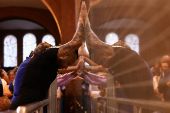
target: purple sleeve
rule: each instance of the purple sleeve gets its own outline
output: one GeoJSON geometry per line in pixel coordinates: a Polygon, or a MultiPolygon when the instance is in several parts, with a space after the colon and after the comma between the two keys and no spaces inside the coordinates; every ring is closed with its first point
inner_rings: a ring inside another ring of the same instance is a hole
{"type": "Polygon", "coordinates": [[[71,72],[69,73],[67,73],[62,76],[58,77],[57,78],[57,85],[58,87],[61,86],[65,85],[69,82],[75,77],[71,75],[73,73],[71,72]]]}
{"type": "Polygon", "coordinates": [[[107,87],[107,82],[106,78],[92,73],[88,73],[88,75],[84,75],[85,80],[87,80],[90,84],[97,85],[104,87],[107,87]]]}

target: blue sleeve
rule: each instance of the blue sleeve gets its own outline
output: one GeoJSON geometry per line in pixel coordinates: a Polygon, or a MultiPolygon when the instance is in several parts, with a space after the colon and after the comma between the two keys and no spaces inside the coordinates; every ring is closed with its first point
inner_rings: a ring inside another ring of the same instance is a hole
{"type": "Polygon", "coordinates": [[[3,88],[1,78],[0,81],[0,97],[3,96],[3,88]]]}
{"type": "Polygon", "coordinates": [[[13,92],[13,81],[11,81],[9,86],[9,90],[13,92]]]}
{"type": "Polygon", "coordinates": [[[28,63],[31,59],[32,58],[28,58],[22,63],[20,64],[22,65],[20,65],[18,70],[17,71],[15,78],[15,81],[13,95],[12,102],[16,99],[19,94],[19,92],[22,82],[23,77],[25,70],[26,67],[28,63]]]}

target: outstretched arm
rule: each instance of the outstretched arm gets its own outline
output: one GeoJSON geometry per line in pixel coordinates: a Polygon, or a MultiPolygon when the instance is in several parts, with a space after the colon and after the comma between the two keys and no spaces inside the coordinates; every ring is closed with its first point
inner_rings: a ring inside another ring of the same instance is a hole
{"type": "Polygon", "coordinates": [[[62,76],[58,77],[57,78],[57,87],[65,85],[71,81],[76,75],[76,73],[74,72],[69,72],[71,73],[67,73],[62,76]]]}
{"type": "Polygon", "coordinates": [[[65,69],[58,69],[59,73],[66,73],[74,71],[76,71],[80,68],[81,62],[80,61],[77,63],[77,61],[74,63],[76,63],[78,64],[76,66],[69,66],[65,69]]]}
{"type": "Polygon", "coordinates": [[[83,6],[82,4],[81,9],[81,10],[80,14],[77,28],[76,32],[73,37],[71,41],[63,45],[61,45],[58,51],[58,57],[65,56],[72,52],[76,50],[81,46],[83,41],[84,41],[84,22],[83,17],[85,8],[84,10],[83,6]]]}
{"type": "Polygon", "coordinates": [[[75,71],[78,69],[78,66],[69,66],[68,68],[64,69],[58,69],[59,73],[66,73],[70,72],[75,71]]]}
{"type": "MultiPolygon", "coordinates": [[[[88,16],[87,10],[84,15],[86,16],[84,16],[85,26],[84,30],[85,34],[85,38],[87,46],[89,50],[91,49],[90,54],[93,57],[91,57],[94,62],[98,64],[103,64],[104,61],[111,57],[115,55],[114,50],[112,46],[107,44],[100,40],[96,34],[95,34],[91,28],[90,23],[88,16]]],[[[85,4],[85,8],[86,10],[86,6],[85,4]]]]}
{"type": "MultiPolygon", "coordinates": [[[[107,87],[107,80],[105,76],[101,76],[93,73],[88,72],[87,71],[85,75],[84,73],[84,79],[90,83],[91,84],[100,86],[105,87],[107,87]]],[[[104,72],[103,74],[105,74],[104,72]]]]}
{"type": "Polygon", "coordinates": [[[78,50],[78,55],[80,56],[84,56],[88,58],[89,58],[89,55],[86,51],[84,46],[85,46],[83,42],[81,46],[78,50]]]}
{"type": "MultiPolygon", "coordinates": [[[[81,65],[81,67],[87,71],[96,72],[106,72],[104,73],[109,72],[108,68],[104,68],[102,65],[98,65],[94,63],[92,61],[91,62],[89,58],[90,63],[93,63],[94,66],[85,66],[83,57],[80,57],[79,62],[81,65]]],[[[87,60],[87,59],[86,58],[86,60],[87,60]]]]}
{"type": "Polygon", "coordinates": [[[85,62],[86,62],[91,66],[96,66],[99,65],[93,62],[93,61],[86,57],[83,57],[85,62]]]}
{"type": "Polygon", "coordinates": [[[105,68],[101,65],[97,65],[99,66],[85,66],[85,70],[93,72],[105,72],[105,73],[109,72],[108,68],[105,68]]]}

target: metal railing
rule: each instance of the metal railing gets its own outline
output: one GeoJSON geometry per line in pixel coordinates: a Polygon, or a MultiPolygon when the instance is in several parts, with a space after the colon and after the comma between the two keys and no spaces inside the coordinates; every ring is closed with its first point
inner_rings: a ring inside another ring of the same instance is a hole
{"type": "Polygon", "coordinates": [[[10,110],[2,112],[3,113],[31,113],[35,111],[38,111],[39,113],[43,113],[43,109],[42,111],[43,106],[47,105],[51,102],[49,101],[51,100],[48,99],[38,102],[31,103],[24,106],[20,106],[15,110],[10,110]]]}
{"type": "Polygon", "coordinates": [[[19,106],[16,110],[17,113],[31,113],[37,110],[39,113],[43,113],[43,109],[42,111],[43,106],[47,105],[51,102],[49,101],[51,100],[47,99],[46,100],[38,102],[33,103],[23,106],[19,106]]]}
{"type": "MultiPolygon", "coordinates": [[[[104,100],[111,99],[111,100],[116,102],[118,103],[130,105],[134,106],[134,108],[135,108],[133,113],[140,113],[138,112],[142,113],[142,109],[144,109],[142,108],[154,111],[164,112],[163,113],[167,111],[170,111],[170,102],[153,101],[149,100],[137,100],[122,98],[112,98],[102,97],[98,97],[96,98],[92,98],[92,104],[93,102],[92,106],[93,110],[92,110],[93,112],[91,113],[98,113],[100,112],[98,104],[102,98],[102,100],[104,100]]],[[[119,109],[114,106],[111,108],[110,108],[106,105],[104,105],[104,108],[111,109],[119,109]]],[[[106,113],[107,112],[105,109],[103,113],[106,113]]]]}
{"type": "Polygon", "coordinates": [[[31,113],[35,111],[38,111],[38,113],[43,113],[43,107],[47,105],[47,113],[57,113],[57,79],[55,79],[51,85],[49,89],[48,99],[41,101],[28,104],[23,106],[19,106],[16,110],[9,110],[2,112],[0,112],[1,113],[31,113]]]}
{"type": "MultiPolygon", "coordinates": [[[[134,109],[133,108],[133,113],[142,113],[142,109],[147,109],[155,111],[163,112],[170,111],[170,103],[168,102],[155,101],[147,100],[138,100],[122,98],[116,98],[114,94],[114,86],[113,89],[109,89],[108,93],[107,91],[108,97],[100,97],[92,98],[91,104],[92,106],[91,112],[94,113],[117,113],[118,111],[118,105],[119,103],[123,104],[132,105],[134,109]],[[100,103],[98,103],[102,100],[103,100],[108,103],[107,104],[103,104],[103,108],[105,108],[101,111],[99,108],[100,103]]],[[[37,111],[40,113],[44,112],[43,111],[42,109],[43,107],[43,106],[47,105],[47,112],[50,113],[57,113],[59,110],[59,105],[58,103],[58,108],[57,105],[58,102],[59,104],[59,100],[57,100],[57,78],[51,85],[49,90],[49,94],[48,99],[47,99],[43,101],[32,103],[24,106],[20,106],[14,111],[5,111],[0,113],[30,113],[36,111],[37,111]]],[[[113,80],[109,81],[108,80],[108,84],[112,85],[113,87],[113,80]]]]}
{"type": "Polygon", "coordinates": [[[150,110],[154,112],[154,111],[158,111],[162,113],[169,113],[170,109],[170,102],[166,102],[150,100],[140,100],[134,99],[120,98],[116,98],[115,94],[114,79],[111,74],[107,74],[107,77],[112,79],[108,79],[107,82],[109,89],[107,91],[107,96],[109,97],[98,97],[92,98],[92,113],[118,113],[119,109],[118,107],[120,103],[121,104],[132,105],[133,107],[133,113],[146,113],[141,111],[143,110],[150,110]],[[105,108],[102,112],[99,108],[99,106],[100,100],[104,100],[108,103],[107,104],[103,104],[103,108],[105,108]],[[111,87],[113,88],[110,88],[111,87]]]}

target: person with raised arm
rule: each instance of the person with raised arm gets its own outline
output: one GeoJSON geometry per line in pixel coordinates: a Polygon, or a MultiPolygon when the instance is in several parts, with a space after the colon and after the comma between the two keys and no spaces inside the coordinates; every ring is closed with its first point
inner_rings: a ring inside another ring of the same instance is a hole
{"type": "Polygon", "coordinates": [[[23,78],[18,97],[12,103],[9,108],[10,110],[14,110],[19,106],[23,105],[37,101],[41,101],[45,96],[50,86],[50,85],[55,79],[56,78],[58,69],[62,68],[66,68],[65,66],[65,62],[67,58],[68,53],[69,54],[73,52],[78,49],[81,45],[83,40],[84,40],[84,24],[82,16],[83,16],[83,5],[81,9],[81,10],[78,24],[76,32],[71,41],[65,44],[58,47],[53,46],[49,45],[51,44],[45,43],[38,45],[34,51],[34,52],[37,51],[37,52],[34,56],[29,62],[26,67],[23,78]],[[65,56],[67,56],[65,58],[61,58],[65,56]]]}

